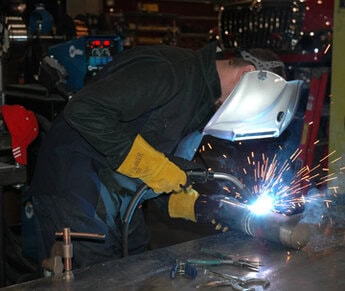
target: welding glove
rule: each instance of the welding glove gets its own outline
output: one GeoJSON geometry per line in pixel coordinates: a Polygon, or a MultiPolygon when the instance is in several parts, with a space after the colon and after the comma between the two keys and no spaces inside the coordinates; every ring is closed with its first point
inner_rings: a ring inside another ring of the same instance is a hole
{"type": "Polygon", "coordinates": [[[162,193],[181,192],[187,183],[187,176],[185,172],[175,164],[168,159],[164,154],[156,150],[150,145],[138,134],[128,154],[125,159],[117,170],[120,173],[132,178],[139,178],[157,194],[162,193]]]}
{"type": "Polygon", "coordinates": [[[196,190],[192,189],[187,192],[183,192],[171,194],[169,198],[168,205],[168,210],[170,218],[181,218],[192,221],[200,223],[209,223],[214,224],[216,230],[227,231],[229,227],[220,222],[222,216],[222,212],[224,212],[222,200],[220,199],[224,198],[224,195],[200,195],[196,190]]]}
{"type": "Polygon", "coordinates": [[[182,187],[184,191],[187,191],[191,189],[193,184],[196,183],[203,183],[207,182],[207,178],[205,174],[207,170],[204,166],[194,161],[190,161],[183,158],[169,155],[168,157],[170,161],[177,165],[180,169],[184,170],[187,174],[187,180],[186,184],[182,187]]]}

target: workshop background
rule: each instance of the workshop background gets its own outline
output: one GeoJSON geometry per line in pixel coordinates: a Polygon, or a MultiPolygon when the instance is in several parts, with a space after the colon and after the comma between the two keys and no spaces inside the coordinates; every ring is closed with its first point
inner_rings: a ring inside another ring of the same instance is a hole
{"type": "MultiPolygon", "coordinates": [[[[152,45],[163,44],[198,49],[208,42],[218,39],[229,56],[237,48],[263,47],[273,49],[287,65],[289,79],[301,79],[306,81],[298,111],[293,122],[280,138],[252,142],[234,143],[205,137],[195,156],[197,161],[214,170],[231,173],[255,192],[258,186],[258,181],[252,178],[262,170],[257,166],[266,164],[289,165],[284,174],[284,179],[291,182],[296,176],[304,179],[305,187],[293,192],[290,198],[306,195],[310,188],[327,189],[340,205],[345,191],[344,163],[343,158],[345,151],[345,92],[344,72],[345,28],[345,2],[340,0],[272,1],[217,1],[177,0],[137,1],[115,0],[81,0],[43,1],[3,0],[0,5],[0,105],[21,105],[35,113],[39,126],[39,136],[28,144],[28,164],[22,165],[12,156],[11,133],[6,123],[0,117],[0,186],[1,200],[0,253],[0,287],[23,282],[37,277],[37,266],[35,259],[33,212],[31,202],[25,191],[29,185],[39,147],[52,121],[63,109],[70,95],[79,90],[121,51],[139,45],[152,45]],[[304,169],[310,169],[306,175],[304,169]]],[[[153,203],[148,202],[143,205],[152,234],[151,248],[156,249],[218,233],[212,226],[198,225],[180,220],[171,220],[158,211],[153,203]]],[[[235,190],[215,182],[198,186],[198,190],[213,193],[224,191],[234,194],[235,190]]],[[[296,202],[293,209],[278,209],[281,213],[290,214],[300,211],[302,207],[296,202]]]]}

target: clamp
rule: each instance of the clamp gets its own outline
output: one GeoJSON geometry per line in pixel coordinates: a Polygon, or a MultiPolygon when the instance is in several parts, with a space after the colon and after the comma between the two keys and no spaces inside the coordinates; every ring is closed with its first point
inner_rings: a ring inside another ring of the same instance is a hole
{"type": "Polygon", "coordinates": [[[101,239],[105,238],[104,234],[85,233],[79,232],[71,232],[69,227],[65,227],[62,232],[57,232],[54,234],[58,237],[62,237],[63,241],[54,243],[51,250],[51,256],[43,260],[42,267],[46,270],[55,274],[62,274],[64,270],[63,280],[70,280],[74,278],[72,270],[73,246],[71,241],[71,237],[101,239]],[[63,263],[61,262],[63,258],[63,263]]]}

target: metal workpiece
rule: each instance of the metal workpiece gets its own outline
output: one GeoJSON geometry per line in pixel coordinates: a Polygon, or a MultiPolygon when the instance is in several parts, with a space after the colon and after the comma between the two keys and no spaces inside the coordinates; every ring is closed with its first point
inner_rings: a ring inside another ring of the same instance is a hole
{"type": "Polygon", "coordinates": [[[269,240],[273,242],[281,243],[283,245],[291,248],[298,249],[303,248],[309,241],[312,235],[316,230],[316,225],[301,222],[302,215],[285,216],[277,213],[271,212],[262,216],[255,215],[249,211],[241,222],[237,223],[239,230],[241,230],[252,236],[269,240]]]}
{"type": "Polygon", "coordinates": [[[222,199],[224,209],[226,209],[221,219],[227,223],[232,228],[241,231],[249,235],[281,244],[290,248],[297,249],[303,248],[309,241],[312,235],[316,230],[317,226],[313,224],[303,222],[303,213],[290,216],[287,216],[273,212],[269,212],[265,214],[261,215],[256,214],[250,210],[249,206],[232,197],[226,197],[222,199]]]}
{"type": "MultiPolygon", "coordinates": [[[[75,279],[67,281],[59,277],[45,278],[8,287],[4,290],[68,290],[72,291],[87,290],[100,290],[105,291],[109,290],[144,291],[197,290],[197,286],[202,286],[215,279],[209,276],[210,271],[242,278],[256,278],[267,280],[270,284],[263,290],[282,291],[301,290],[305,291],[326,290],[345,290],[345,249],[341,247],[324,247],[322,251],[314,251],[307,248],[300,250],[292,250],[281,245],[249,236],[241,232],[230,231],[227,232],[139,254],[98,264],[73,271],[75,279]],[[193,279],[183,276],[176,276],[173,280],[170,276],[170,271],[176,260],[199,259],[211,258],[200,250],[207,248],[226,254],[234,254],[259,260],[261,264],[259,272],[254,272],[247,269],[229,265],[198,267],[198,275],[193,279]]],[[[215,290],[232,290],[227,286],[220,286],[215,290]]],[[[209,290],[209,288],[199,288],[198,290],[209,290]]]]}
{"type": "MultiPolygon", "coordinates": [[[[280,227],[279,238],[280,236],[280,241],[283,245],[294,248],[294,249],[298,249],[302,248],[306,246],[310,240],[313,234],[317,232],[317,226],[313,224],[305,223],[302,221],[303,217],[301,214],[290,216],[282,216],[282,223],[280,227]]],[[[278,215],[280,214],[275,214],[278,215]]]]}

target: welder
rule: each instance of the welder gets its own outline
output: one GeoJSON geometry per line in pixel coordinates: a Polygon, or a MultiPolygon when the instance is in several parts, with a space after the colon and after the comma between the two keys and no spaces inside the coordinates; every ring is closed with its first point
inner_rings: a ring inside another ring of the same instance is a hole
{"type": "MultiPolygon", "coordinates": [[[[39,261],[49,256],[49,251],[55,240],[55,232],[67,227],[76,232],[102,233],[107,237],[101,242],[74,239],[74,268],[84,266],[120,257],[122,253],[122,239],[121,231],[124,214],[131,198],[143,182],[151,189],[145,193],[144,199],[161,198],[167,203],[162,204],[172,218],[180,218],[205,223],[209,222],[218,210],[216,204],[212,207],[204,206],[205,196],[201,196],[193,189],[184,169],[178,166],[175,156],[190,162],[204,134],[211,134],[223,138],[224,129],[217,127],[217,121],[226,125],[225,131],[229,133],[231,124],[237,124],[226,111],[234,105],[229,98],[241,103],[237,96],[242,94],[247,106],[252,101],[252,115],[266,115],[259,111],[275,108],[278,103],[277,98],[283,96],[285,103],[272,123],[276,130],[284,129],[291,118],[288,113],[297,101],[291,90],[295,85],[284,80],[284,65],[273,52],[261,49],[240,50],[230,58],[224,57],[216,41],[198,50],[193,50],[170,46],[145,46],[128,49],[116,56],[115,60],[100,71],[99,75],[71,98],[61,115],[54,121],[41,147],[30,187],[35,213],[39,255],[39,261]],[[278,91],[273,89],[274,96],[268,92],[266,82],[275,89],[275,84],[283,84],[278,91]],[[265,93],[252,95],[263,88],[265,93]],[[251,94],[245,94],[246,89],[252,88],[251,94]],[[251,76],[247,81],[243,76],[251,76]],[[257,104],[264,104],[264,109],[257,104]]],[[[145,225],[142,209],[136,209],[130,226],[128,245],[129,255],[147,250],[149,239],[148,231],[145,225]]],[[[248,122],[244,129],[256,124],[258,120],[247,114],[242,121],[248,122]]],[[[254,132],[248,132],[249,136],[253,136],[254,132]]],[[[241,137],[246,134],[240,130],[241,137]]]]}

